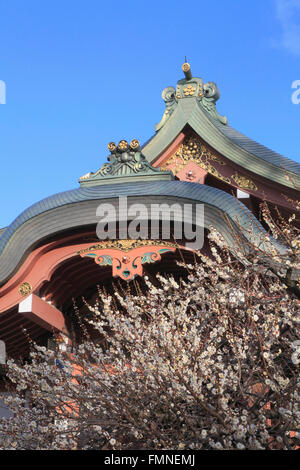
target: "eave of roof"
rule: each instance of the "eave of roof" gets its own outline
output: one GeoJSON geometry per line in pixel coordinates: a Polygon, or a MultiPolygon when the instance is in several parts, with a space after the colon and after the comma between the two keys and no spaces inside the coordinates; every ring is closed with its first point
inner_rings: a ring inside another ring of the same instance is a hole
{"type": "MultiPolygon", "coordinates": [[[[233,226],[235,226],[237,219],[240,226],[244,229],[243,235],[250,240],[259,240],[264,230],[248,209],[229,194],[215,188],[188,182],[178,181],[155,181],[151,183],[139,182],[133,183],[120,183],[116,193],[116,184],[80,188],[56,194],[37,203],[25,210],[5,231],[0,238],[0,282],[3,283],[11,274],[27,251],[40,240],[65,230],[98,223],[99,219],[96,214],[96,210],[99,204],[104,201],[109,202],[113,201],[117,204],[119,196],[126,196],[148,205],[152,202],[159,203],[166,202],[166,197],[175,201],[199,203],[205,204],[206,210],[206,226],[214,225],[218,229],[226,231],[226,221],[221,221],[220,211],[229,217],[233,226]]],[[[234,238],[228,229],[227,238],[232,246],[234,238]]]]}
{"type": "Polygon", "coordinates": [[[179,100],[174,110],[165,123],[152,138],[145,143],[143,147],[143,153],[149,161],[153,163],[174,140],[184,128],[188,125],[205,141],[218,152],[222,154],[230,160],[250,171],[284,186],[299,190],[300,186],[300,164],[277,153],[245,136],[226,124],[221,123],[218,119],[216,119],[201,106],[196,97],[189,97],[179,100]]]}

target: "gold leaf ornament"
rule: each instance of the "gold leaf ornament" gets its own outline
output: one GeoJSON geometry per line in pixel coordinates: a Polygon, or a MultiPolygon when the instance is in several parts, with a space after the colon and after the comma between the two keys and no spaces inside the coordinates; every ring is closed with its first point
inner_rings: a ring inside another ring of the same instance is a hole
{"type": "Polygon", "coordinates": [[[143,239],[118,239],[116,240],[104,241],[96,244],[84,249],[77,252],[79,254],[85,253],[92,250],[101,249],[110,249],[108,248],[123,250],[121,251],[127,252],[133,249],[143,246],[158,246],[156,245],[165,246],[177,246],[177,244],[173,242],[161,240],[143,239]]]}
{"type": "Polygon", "coordinates": [[[29,295],[32,291],[32,287],[30,283],[26,282],[23,282],[19,287],[19,291],[20,295],[25,297],[25,296],[29,295]]]}
{"type": "Polygon", "coordinates": [[[118,145],[119,149],[122,150],[126,150],[128,147],[128,142],[125,140],[121,140],[118,145]]]}
{"type": "Polygon", "coordinates": [[[135,139],[133,139],[130,143],[130,147],[133,149],[137,149],[140,145],[140,144],[139,140],[135,139]]]}
{"type": "Polygon", "coordinates": [[[115,151],[117,147],[115,143],[116,142],[110,142],[107,147],[109,148],[107,149],[111,152],[115,151]]]}
{"type": "Polygon", "coordinates": [[[171,157],[161,168],[163,170],[168,170],[169,165],[175,164],[172,170],[175,174],[179,173],[186,165],[189,162],[193,162],[206,171],[225,183],[230,184],[231,182],[229,178],[223,175],[215,168],[211,162],[217,163],[221,165],[226,165],[224,161],[217,155],[213,153],[204,145],[196,138],[192,137],[185,140],[185,141],[179,148],[171,157]]]}
{"type": "Polygon", "coordinates": [[[185,96],[190,96],[194,95],[196,89],[197,88],[191,85],[187,85],[189,86],[185,87],[183,91],[184,91],[185,96]]]}
{"type": "Polygon", "coordinates": [[[235,174],[231,176],[231,177],[240,188],[245,189],[252,190],[256,191],[258,189],[254,182],[251,179],[239,174],[240,173],[235,172],[235,174]]]}

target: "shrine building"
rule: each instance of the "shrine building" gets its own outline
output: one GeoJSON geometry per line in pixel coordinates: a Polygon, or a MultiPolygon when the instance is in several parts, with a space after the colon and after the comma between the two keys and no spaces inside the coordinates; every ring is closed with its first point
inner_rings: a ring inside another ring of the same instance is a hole
{"type": "Polygon", "coordinates": [[[74,299],[84,309],[81,298],[92,299],[99,285],[109,290],[114,283],[126,285],[146,276],[153,280],[157,272],[181,276],[178,260],[193,261],[196,248],[209,253],[207,234],[211,226],[218,230],[234,251],[237,238],[253,242],[266,230],[259,218],[261,202],[267,201],[272,212],[277,207],[282,215],[287,218],[296,211],[291,201],[299,199],[300,177],[300,165],[252,140],[231,127],[228,119],[218,113],[216,105],[220,95],[217,85],[193,76],[189,63],[182,66],[183,74],[176,87],[170,86],[163,90],[162,95],[166,108],[161,120],[155,127],[155,134],[142,145],[136,138],[108,144],[108,161],[99,169],[80,177],[75,189],[56,194],[40,201],[25,210],[7,227],[0,230],[0,339],[8,357],[25,357],[29,350],[28,337],[44,345],[55,332],[70,341],[74,327],[72,312],[74,299]],[[133,219],[133,208],[140,216],[131,226],[131,233],[138,233],[141,226],[140,236],[130,236],[129,226],[133,219]],[[178,222],[184,213],[186,227],[177,235],[178,222]],[[99,236],[106,228],[110,232],[107,240],[99,236]],[[198,235],[200,245],[194,244],[191,235],[198,235]],[[170,222],[168,234],[164,222],[170,222]]]}

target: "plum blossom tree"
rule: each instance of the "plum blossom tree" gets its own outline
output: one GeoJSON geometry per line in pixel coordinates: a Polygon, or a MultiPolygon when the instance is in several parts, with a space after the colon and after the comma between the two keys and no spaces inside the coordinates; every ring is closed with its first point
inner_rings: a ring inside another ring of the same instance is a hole
{"type": "Polygon", "coordinates": [[[115,288],[112,295],[98,288],[96,303],[86,303],[91,315],[84,321],[78,309],[73,305],[86,337],[79,345],[73,344],[72,351],[52,351],[34,344],[29,362],[22,364],[9,359],[7,376],[14,389],[6,400],[15,417],[0,420],[0,449],[248,449],[294,449],[300,445],[299,310],[299,283],[294,274],[299,268],[299,232],[292,224],[294,217],[276,224],[265,206],[264,216],[271,229],[271,234],[262,233],[262,245],[237,242],[234,255],[220,235],[211,227],[210,234],[211,256],[195,253],[195,264],[178,263],[186,274],[182,276],[158,274],[151,282],[146,276],[141,282],[128,283],[128,289],[115,288]],[[284,254],[273,247],[266,253],[265,246],[271,235],[286,246],[284,254]],[[89,336],[88,323],[99,334],[97,342],[89,336]]]}

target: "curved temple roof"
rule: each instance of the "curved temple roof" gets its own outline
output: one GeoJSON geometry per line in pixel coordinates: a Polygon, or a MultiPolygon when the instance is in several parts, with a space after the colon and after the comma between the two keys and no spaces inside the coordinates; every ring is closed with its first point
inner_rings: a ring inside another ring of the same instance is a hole
{"type": "MultiPolygon", "coordinates": [[[[143,152],[147,159],[152,162],[171,144],[187,124],[204,140],[216,150],[229,159],[247,169],[277,183],[296,189],[300,189],[300,164],[279,154],[256,142],[230,127],[226,117],[220,116],[216,109],[216,102],[219,98],[220,94],[216,84],[212,82],[204,84],[201,78],[192,77],[191,71],[185,79],[178,81],[176,90],[172,87],[168,87],[161,93],[166,105],[166,110],[161,121],[156,127],[156,133],[143,147],[143,152]]],[[[187,68],[188,64],[184,64],[183,68],[187,68]]]]}
{"type": "MultiPolygon", "coordinates": [[[[177,88],[169,87],[163,91],[162,96],[166,104],[166,110],[161,121],[156,127],[156,134],[141,148],[136,138],[129,144],[123,140],[117,145],[111,142],[108,147],[110,151],[109,162],[105,164],[95,173],[89,173],[80,178],[80,188],[53,195],[31,206],[16,218],[10,226],[0,231],[0,284],[4,283],[17,268],[26,254],[38,243],[48,237],[65,230],[78,228],[97,223],[96,209],[101,202],[108,201],[117,206],[118,196],[128,196],[135,202],[143,202],[147,207],[152,203],[163,203],[167,200],[172,203],[181,202],[203,203],[205,207],[204,227],[208,227],[213,224],[230,244],[234,245],[234,237],[220,212],[229,218],[234,231],[239,231],[238,224],[243,230],[245,239],[258,240],[265,231],[249,210],[241,203],[224,191],[201,184],[174,180],[171,172],[161,171],[151,165],[174,140],[187,124],[213,148],[234,162],[268,179],[292,188],[294,183],[300,187],[300,165],[274,152],[244,136],[229,126],[226,118],[219,115],[216,109],[216,102],[220,95],[216,84],[212,82],[204,84],[201,78],[192,77],[189,64],[184,64],[185,79],[178,81],[177,88]]],[[[281,252],[283,248],[274,241],[281,252]]],[[[123,215],[118,213],[117,218],[123,215]]]]}
{"type": "MultiPolygon", "coordinates": [[[[218,189],[200,184],[178,181],[154,181],[148,182],[120,183],[116,194],[116,184],[109,184],[80,188],[56,194],[37,203],[25,210],[5,231],[0,237],[0,283],[4,282],[16,268],[25,254],[31,247],[44,238],[64,230],[95,224],[100,220],[95,213],[100,202],[109,202],[117,206],[119,196],[129,196],[133,202],[141,202],[149,207],[151,203],[164,203],[168,200],[169,204],[178,203],[203,203],[205,211],[204,216],[204,226],[208,228],[211,224],[222,232],[225,239],[233,246],[234,239],[226,220],[219,216],[221,211],[228,216],[232,225],[238,233],[236,222],[244,229],[243,235],[249,239],[259,241],[264,230],[254,218],[251,212],[230,195],[218,189]],[[249,232],[253,224],[253,233],[249,232]]],[[[123,215],[119,213],[118,218],[123,215]]]]}

